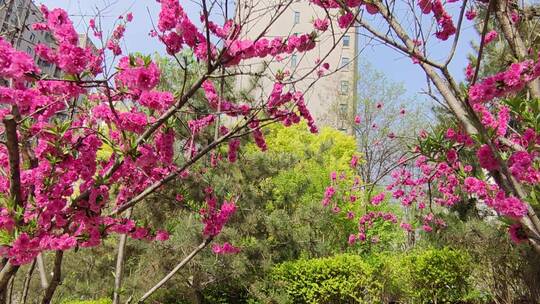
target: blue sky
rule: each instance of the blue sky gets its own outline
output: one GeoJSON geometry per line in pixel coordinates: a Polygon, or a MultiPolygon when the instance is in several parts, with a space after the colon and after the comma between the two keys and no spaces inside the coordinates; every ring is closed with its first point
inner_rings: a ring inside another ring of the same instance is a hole
{"type": "MultiPolygon", "coordinates": [[[[159,11],[159,4],[154,0],[37,0],[50,8],[61,7],[67,10],[78,29],[83,32],[87,27],[88,20],[97,13],[97,7],[102,9],[102,18],[105,30],[110,32],[119,15],[129,12],[133,13],[134,19],[127,29],[124,48],[130,52],[153,53],[164,53],[164,48],[156,39],[147,36],[152,27],[149,21],[151,15],[155,24],[159,11]]],[[[414,65],[409,58],[383,45],[370,45],[365,47],[361,55],[360,60],[368,61],[377,69],[385,73],[389,79],[398,82],[403,82],[407,90],[407,95],[423,99],[418,93],[426,87],[425,75],[418,65],[414,65]]],[[[454,60],[450,67],[452,74],[456,76],[458,81],[463,79],[463,70],[467,64],[466,56],[470,49],[469,40],[474,39],[479,39],[470,22],[466,21],[454,60]]],[[[430,50],[436,59],[443,59],[451,44],[433,40],[430,50]]],[[[185,9],[194,21],[198,20],[199,9],[193,1],[181,1],[185,9]]],[[[360,47],[366,46],[366,40],[361,38],[360,47]]],[[[457,15],[456,7],[449,9],[453,15],[457,15]]]]}

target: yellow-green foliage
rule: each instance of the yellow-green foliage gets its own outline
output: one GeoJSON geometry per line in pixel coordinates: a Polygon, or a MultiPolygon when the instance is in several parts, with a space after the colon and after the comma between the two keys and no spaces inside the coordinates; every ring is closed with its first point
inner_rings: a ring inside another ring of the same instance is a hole
{"type": "Polygon", "coordinates": [[[288,127],[284,127],[280,125],[272,126],[266,137],[267,144],[270,151],[280,153],[289,153],[300,158],[304,158],[307,156],[320,155],[330,170],[343,171],[348,171],[351,158],[356,150],[356,145],[355,138],[335,129],[325,127],[320,130],[319,134],[314,134],[310,133],[305,123],[288,127]]]}
{"type": "Polygon", "coordinates": [[[285,170],[281,170],[269,180],[260,183],[264,184],[271,184],[272,195],[275,206],[298,204],[306,204],[320,201],[325,188],[328,184],[331,171],[343,172],[349,176],[354,174],[349,164],[352,156],[355,152],[356,147],[355,138],[332,128],[323,128],[319,134],[311,134],[304,123],[289,127],[279,125],[272,126],[265,136],[269,150],[265,152],[259,152],[258,148],[253,144],[246,147],[247,156],[254,158],[262,154],[266,160],[274,159],[290,164],[285,170]]]}

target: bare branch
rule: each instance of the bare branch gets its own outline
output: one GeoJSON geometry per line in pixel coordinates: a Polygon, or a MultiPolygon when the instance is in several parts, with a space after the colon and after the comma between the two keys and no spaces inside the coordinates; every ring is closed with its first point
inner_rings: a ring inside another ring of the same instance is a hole
{"type": "Polygon", "coordinates": [[[149,290],[139,299],[137,303],[141,304],[157,290],[161,287],[167,282],[183,267],[195,256],[203,249],[212,242],[212,237],[207,238],[187,256],[170,272],[159,282],[153,287],[149,290]]]}

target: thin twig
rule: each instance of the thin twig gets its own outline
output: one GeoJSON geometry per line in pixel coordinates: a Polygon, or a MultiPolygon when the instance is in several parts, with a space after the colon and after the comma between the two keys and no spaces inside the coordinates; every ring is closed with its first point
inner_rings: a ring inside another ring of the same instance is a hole
{"type": "Polygon", "coordinates": [[[479,73],[480,65],[483,53],[484,45],[485,47],[485,35],[486,35],[489,22],[489,19],[493,5],[494,1],[497,1],[495,0],[490,0],[488,6],[485,17],[479,49],[476,63],[475,72],[473,78],[471,82],[471,86],[475,84],[479,73]]]}
{"type": "Polygon", "coordinates": [[[211,243],[212,237],[207,238],[187,256],[170,272],[159,282],[153,287],[149,290],[139,299],[137,303],[141,304],[157,290],[161,287],[167,282],[183,267],[196,255],[209,244],[211,243]]]}

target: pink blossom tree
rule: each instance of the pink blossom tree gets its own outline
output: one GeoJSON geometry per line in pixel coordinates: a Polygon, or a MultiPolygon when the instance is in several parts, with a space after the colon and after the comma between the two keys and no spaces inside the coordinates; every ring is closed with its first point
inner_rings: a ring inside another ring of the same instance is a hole
{"type": "MultiPolygon", "coordinates": [[[[163,80],[159,66],[148,56],[140,54],[125,54],[121,46],[124,34],[134,16],[129,13],[119,18],[110,37],[105,37],[99,18],[90,20],[88,30],[101,45],[98,49],[79,45],[79,37],[66,11],[42,6],[43,22],[23,25],[52,34],[55,46],[36,45],[34,51],[41,60],[57,66],[62,72],[62,78],[42,73],[30,55],[15,49],[10,42],[0,37],[0,73],[6,84],[0,88],[0,117],[3,122],[0,156],[3,166],[0,175],[1,201],[0,210],[1,254],[0,294],[5,302],[6,290],[21,265],[31,263],[39,268],[43,290],[42,303],[50,303],[61,280],[63,252],[76,248],[98,246],[111,234],[120,234],[114,300],[118,304],[126,236],[138,240],[161,241],[168,239],[168,233],[155,227],[140,226],[131,214],[138,204],[154,201],[170,180],[190,178],[190,167],[208,155],[215,157],[226,145],[228,162],[239,161],[240,138],[251,134],[259,149],[266,150],[266,144],[261,129],[268,124],[278,122],[289,125],[305,120],[313,133],[317,132],[317,126],[307,107],[304,92],[292,89],[299,75],[294,78],[286,71],[271,75],[272,90],[265,98],[255,98],[227,93],[224,88],[244,73],[238,66],[250,60],[275,59],[308,52],[314,49],[320,32],[350,28],[355,15],[341,14],[330,30],[328,20],[317,21],[311,32],[282,37],[267,37],[267,31],[293,1],[286,1],[269,10],[269,22],[254,40],[243,37],[246,15],[239,19],[228,12],[229,1],[200,1],[200,22],[192,21],[178,0],[161,0],[157,23],[149,38],[160,41],[183,75],[180,90],[163,90],[158,87],[163,80]],[[41,254],[46,251],[55,251],[51,278],[47,275],[41,254]],[[191,105],[195,96],[202,96],[206,104],[202,109],[191,105]]],[[[208,188],[205,205],[199,212],[204,228],[202,232],[204,240],[164,278],[138,300],[144,302],[218,235],[241,201],[239,197],[229,200],[218,198],[208,188]]],[[[233,244],[213,245],[216,254],[237,252],[233,244]]],[[[308,72],[323,77],[317,70],[321,60],[308,72]]],[[[355,11],[355,2],[349,6],[355,11]]]]}
{"type": "MultiPolygon", "coordinates": [[[[426,132],[419,133],[419,142],[408,157],[404,157],[396,163],[397,170],[392,173],[393,181],[386,189],[392,197],[417,215],[413,223],[368,211],[360,219],[352,216],[351,220],[359,221],[359,233],[351,235],[350,240],[363,239],[373,221],[390,219],[408,231],[418,228],[428,232],[446,225],[434,210],[435,206],[446,207],[473,202],[480,205],[503,223],[516,243],[528,243],[540,253],[540,221],[537,215],[538,201],[540,136],[538,126],[540,89],[539,85],[540,67],[539,56],[518,29],[527,8],[513,1],[457,1],[423,0],[418,2],[408,1],[389,1],[359,2],[361,13],[355,19],[360,31],[371,38],[407,56],[426,74],[429,95],[451,115],[452,121],[443,131],[430,135],[426,132]],[[449,69],[460,43],[460,35],[465,27],[473,21],[482,28],[478,51],[474,63],[464,67],[466,82],[460,85],[449,69]],[[511,52],[513,62],[502,71],[482,79],[478,77],[485,46],[498,37],[501,38],[511,52]],[[436,44],[446,45],[446,54],[433,50],[436,44]],[[479,7],[487,12],[483,19],[476,18],[479,7]],[[500,32],[493,31],[493,23],[500,32]]],[[[342,200],[341,191],[355,191],[365,186],[357,180],[352,188],[345,186],[337,194],[333,184],[324,203],[351,204],[342,200]]],[[[351,14],[355,12],[339,1],[321,1],[317,4],[328,8],[337,7],[351,14]]],[[[374,201],[364,201],[366,209],[381,202],[380,196],[374,201]]]]}

